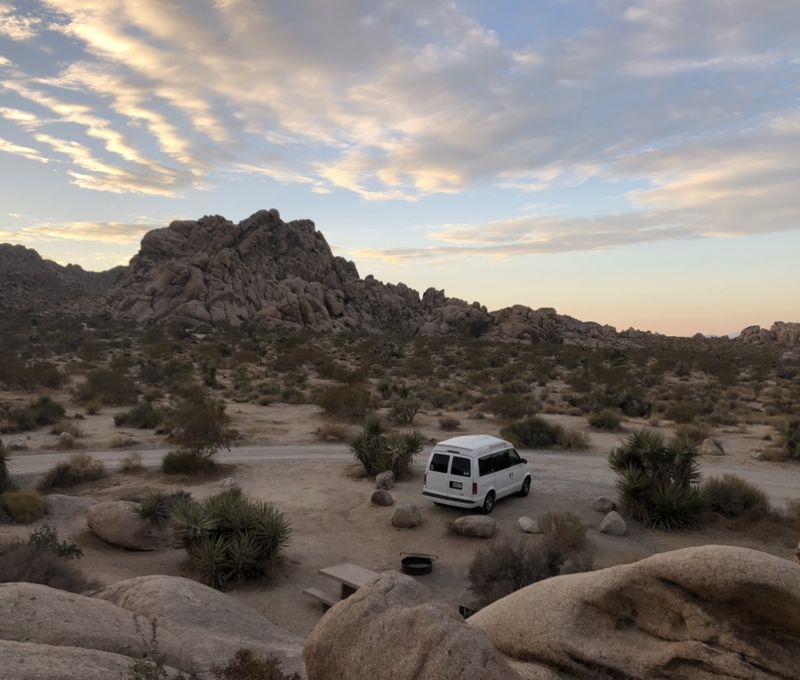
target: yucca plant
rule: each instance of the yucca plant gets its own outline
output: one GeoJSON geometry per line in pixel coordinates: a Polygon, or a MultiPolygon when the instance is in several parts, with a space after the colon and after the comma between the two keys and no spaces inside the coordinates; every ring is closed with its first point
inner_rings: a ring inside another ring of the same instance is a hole
{"type": "Polygon", "coordinates": [[[639,431],[627,438],[623,445],[616,448],[609,454],[609,464],[617,474],[618,502],[627,514],[649,526],[662,529],[674,530],[692,527],[701,524],[705,508],[704,500],[697,487],[700,479],[699,464],[700,453],[696,444],[686,438],[678,437],[667,442],[660,433],[652,431],[639,431]]]}
{"type": "Polygon", "coordinates": [[[282,550],[291,541],[292,531],[286,517],[268,503],[247,498],[236,488],[199,501],[184,502],[173,510],[173,519],[177,535],[187,552],[188,566],[198,572],[210,586],[221,589],[247,581],[267,579],[282,550]]]}
{"type": "Polygon", "coordinates": [[[363,465],[365,470],[369,476],[374,476],[381,472],[389,470],[393,471],[396,478],[400,479],[407,475],[413,463],[414,458],[421,449],[424,442],[422,435],[415,431],[385,435],[382,424],[378,418],[370,417],[365,420],[362,430],[350,439],[350,443],[355,459],[363,465]]]}
{"type": "Polygon", "coordinates": [[[191,493],[184,491],[179,491],[172,493],[166,493],[162,491],[153,491],[144,496],[140,502],[137,512],[141,518],[154,524],[159,524],[168,521],[176,507],[191,500],[191,493]]]}

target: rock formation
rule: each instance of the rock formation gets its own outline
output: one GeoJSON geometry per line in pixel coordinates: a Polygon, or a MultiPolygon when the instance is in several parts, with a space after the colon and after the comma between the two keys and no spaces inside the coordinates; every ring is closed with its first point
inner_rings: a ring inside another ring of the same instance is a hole
{"type": "Polygon", "coordinates": [[[117,583],[91,596],[70,593],[41,585],[25,583],[0,584],[0,611],[14,613],[0,620],[0,679],[61,680],[103,680],[129,677],[130,665],[150,652],[151,620],[157,620],[156,632],[159,650],[168,666],[192,677],[210,678],[209,667],[214,663],[227,662],[239,648],[248,648],[259,654],[279,656],[286,670],[303,673],[301,641],[278,628],[259,614],[226,595],[188,579],[164,576],[144,576],[117,583]]]}
{"type": "Polygon", "coordinates": [[[800,323],[774,322],[769,330],[756,325],[748,327],[742,330],[736,341],[743,344],[754,345],[780,345],[792,348],[800,348],[800,323]]]}
{"type": "Polygon", "coordinates": [[[102,273],[88,272],[76,265],[61,266],[51,261],[43,259],[36,251],[19,245],[0,244],[0,308],[37,312],[69,308],[81,309],[91,305],[105,295],[112,284],[121,274],[124,268],[118,267],[102,273]]]}

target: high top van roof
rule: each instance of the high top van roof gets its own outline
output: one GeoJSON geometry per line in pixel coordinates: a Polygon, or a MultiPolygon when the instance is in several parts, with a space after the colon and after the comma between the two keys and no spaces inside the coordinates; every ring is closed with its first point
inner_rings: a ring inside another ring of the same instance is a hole
{"type": "Polygon", "coordinates": [[[482,455],[488,452],[501,450],[505,448],[512,448],[512,443],[490,435],[466,435],[456,437],[437,443],[434,448],[435,451],[447,451],[456,452],[468,456],[482,455]]]}

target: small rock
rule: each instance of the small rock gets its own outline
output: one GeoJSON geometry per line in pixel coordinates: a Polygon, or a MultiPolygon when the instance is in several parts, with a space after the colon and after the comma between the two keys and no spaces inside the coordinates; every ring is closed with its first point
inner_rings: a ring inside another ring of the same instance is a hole
{"type": "Polygon", "coordinates": [[[416,505],[412,503],[403,503],[396,506],[392,518],[392,525],[401,528],[413,528],[422,524],[422,514],[420,508],[416,505]]]}
{"type": "Polygon", "coordinates": [[[9,450],[27,450],[28,446],[26,439],[21,437],[19,437],[12,440],[9,444],[9,450]]]}
{"type": "Polygon", "coordinates": [[[375,476],[376,489],[390,490],[394,487],[395,477],[393,471],[384,471],[375,476]]]}
{"type": "Polygon", "coordinates": [[[518,523],[522,531],[526,533],[537,534],[543,533],[542,532],[537,521],[528,517],[521,517],[518,519],[518,523]]]}
{"type": "Polygon", "coordinates": [[[58,442],[58,447],[62,449],[70,449],[74,447],[75,437],[71,433],[67,432],[63,432],[59,435],[58,442]]]}
{"type": "Polygon", "coordinates": [[[231,488],[238,487],[236,480],[232,477],[221,479],[217,484],[218,487],[226,489],[231,488]]]}
{"type": "Polygon", "coordinates": [[[750,453],[751,457],[755,460],[759,460],[759,461],[768,459],[766,453],[762,450],[757,450],[750,453]]]}
{"type": "Polygon", "coordinates": [[[600,525],[599,532],[620,536],[627,534],[627,526],[621,515],[615,511],[611,511],[605,516],[600,525]]]}
{"type": "Polygon", "coordinates": [[[384,489],[377,489],[372,495],[370,500],[373,504],[386,507],[394,504],[394,500],[390,493],[384,489]]]}
{"type": "Polygon", "coordinates": [[[707,438],[703,441],[701,450],[703,455],[709,455],[716,456],[725,455],[725,451],[720,441],[712,438],[707,438]]]}
{"type": "Polygon", "coordinates": [[[456,533],[464,536],[482,538],[490,538],[496,533],[496,523],[493,518],[486,516],[478,516],[468,515],[457,519],[451,522],[448,526],[456,533]]]}
{"type": "Polygon", "coordinates": [[[91,501],[86,498],[60,494],[52,494],[45,496],[46,514],[62,517],[68,517],[80,514],[86,512],[91,505],[91,501]]]}
{"type": "Polygon", "coordinates": [[[594,509],[597,511],[605,514],[615,510],[616,508],[615,502],[606,497],[597,497],[594,502],[594,509]]]}

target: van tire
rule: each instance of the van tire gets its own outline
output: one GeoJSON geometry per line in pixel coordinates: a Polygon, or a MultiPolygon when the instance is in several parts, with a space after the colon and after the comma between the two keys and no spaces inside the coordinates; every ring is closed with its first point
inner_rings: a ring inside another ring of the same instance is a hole
{"type": "Polygon", "coordinates": [[[520,490],[517,495],[521,497],[526,497],[529,495],[531,483],[531,477],[529,476],[524,480],[520,490]]]}
{"type": "Polygon", "coordinates": [[[489,491],[486,495],[483,503],[481,507],[482,514],[490,514],[494,508],[495,504],[495,495],[494,491],[489,491]]]}

